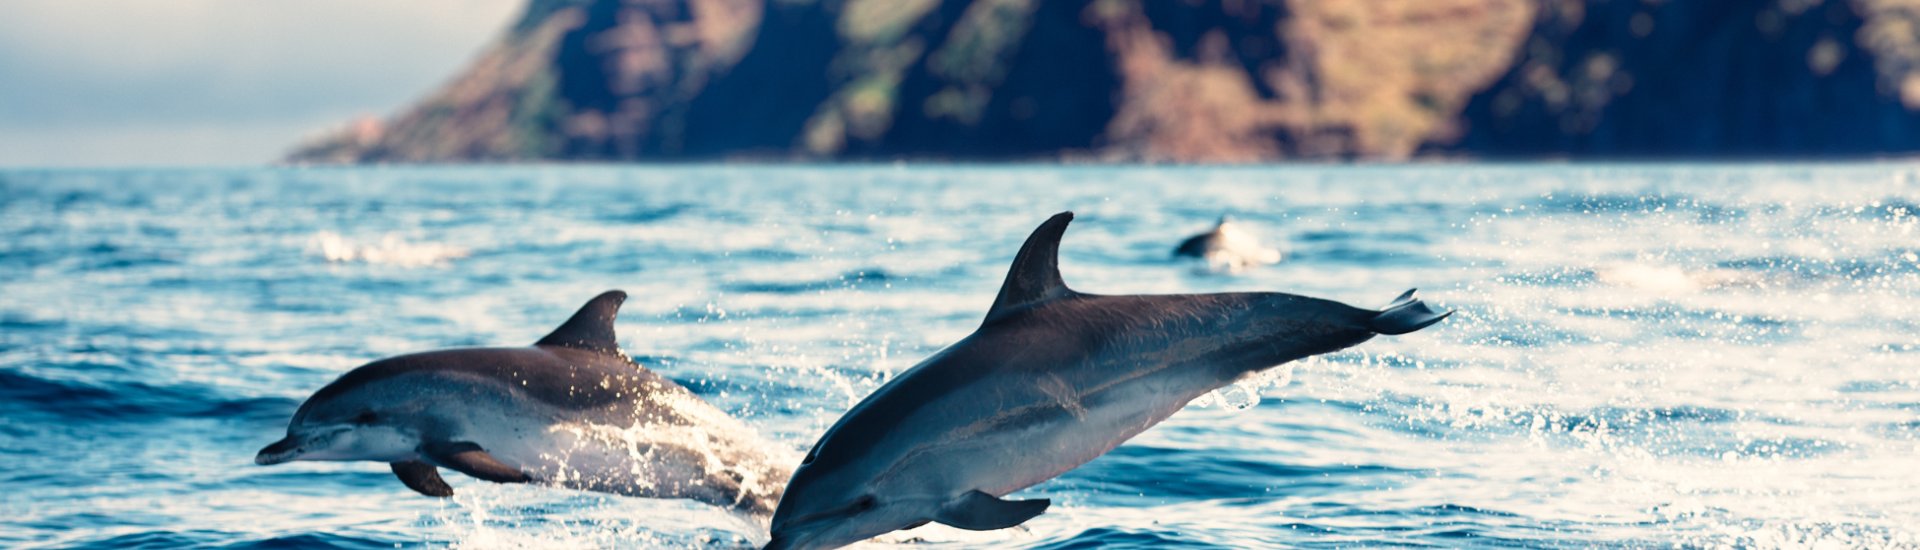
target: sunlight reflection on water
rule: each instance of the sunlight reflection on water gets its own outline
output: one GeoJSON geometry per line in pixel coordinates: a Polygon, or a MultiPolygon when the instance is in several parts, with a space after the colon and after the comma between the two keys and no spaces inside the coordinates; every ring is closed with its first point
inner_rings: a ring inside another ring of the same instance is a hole
{"type": "Polygon", "coordinates": [[[299,400],[343,371],[375,358],[436,347],[527,344],[602,289],[631,293],[617,328],[625,350],[795,452],[877,385],[974,328],[1022,237],[1053,211],[1079,213],[1063,244],[1063,275],[1078,290],[1104,294],[1281,290],[1376,306],[1409,287],[1458,314],[1439,327],[1271,371],[1216,395],[1100,459],[1023,493],[1055,498],[1056,508],[1014,532],[924,535],[935,547],[1224,546],[1915,546],[1920,516],[1920,376],[1913,371],[1920,299],[1920,178],[1911,166],[1876,165],[1479,166],[1219,168],[996,167],[599,167],[0,172],[0,454],[8,463],[0,545],[382,547],[423,543],[464,547],[733,547],[755,539],[727,513],[700,506],[449,478],[461,496],[450,503],[414,496],[375,463],[251,467],[251,451],[276,438],[299,400]],[[1287,256],[1233,276],[1204,273],[1169,258],[1173,245],[1225,213],[1287,256]]]}

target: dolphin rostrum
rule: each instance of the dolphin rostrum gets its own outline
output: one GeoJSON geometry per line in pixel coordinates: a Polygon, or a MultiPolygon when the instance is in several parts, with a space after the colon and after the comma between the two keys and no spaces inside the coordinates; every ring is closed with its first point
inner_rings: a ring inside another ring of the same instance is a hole
{"type": "Polygon", "coordinates": [[[639,366],[619,350],[612,324],[626,293],[611,290],[591,300],[564,324],[531,347],[438,350],[383,359],[354,369],[316,392],[294,413],[285,438],[261,449],[255,462],[268,466],[298,460],[387,462],[405,486],[428,496],[447,497],[454,493],[436,469],[445,467],[489,482],[536,483],[643,497],[692,499],[763,519],[773,508],[789,470],[772,460],[763,441],[750,429],[672,381],[639,366]]]}
{"type": "Polygon", "coordinates": [[[1058,245],[1072,213],[1059,213],[1040,226],[1024,244],[984,322],[975,332],[897,376],[847,412],[817,442],[796,471],[772,519],[770,549],[831,548],[930,522],[977,531],[1015,526],[1045,511],[1048,499],[1004,500],[1000,497],[1054,477],[1098,457],[1178,411],[1195,398],[1263,369],[1360,344],[1377,334],[1404,334],[1434,324],[1447,317],[1406,293],[1381,312],[1325,300],[1280,293],[1100,296],[1076,292],[1064,285],[1057,268],[1058,245]]]}

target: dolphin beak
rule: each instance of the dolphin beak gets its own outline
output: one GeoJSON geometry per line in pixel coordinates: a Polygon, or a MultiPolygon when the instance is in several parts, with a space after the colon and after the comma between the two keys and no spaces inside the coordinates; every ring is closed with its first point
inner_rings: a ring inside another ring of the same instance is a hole
{"type": "Polygon", "coordinates": [[[293,461],[301,452],[299,441],[290,435],[269,445],[260,450],[255,459],[257,465],[273,465],[293,461]]]}
{"type": "Polygon", "coordinates": [[[815,547],[812,540],[815,533],[803,525],[800,529],[790,528],[770,530],[771,537],[768,543],[761,550],[800,550],[815,547]]]}
{"type": "Polygon", "coordinates": [[[822,532],[820,528],[832,521],[823,522],[816,520],[796,525],[791,525],[784,529],[770,530],[771,539],[761,550],[808,550],[826,548],[836,548],[850,543],[837,544],[822,544],[822,532]]]}

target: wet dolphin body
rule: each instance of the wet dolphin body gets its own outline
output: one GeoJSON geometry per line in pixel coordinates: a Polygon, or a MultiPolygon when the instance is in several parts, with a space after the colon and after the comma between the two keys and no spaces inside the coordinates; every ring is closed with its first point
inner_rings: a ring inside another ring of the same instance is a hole
{"type": "Polygon", "coordinates": [[[260,450],[255,462],[266,466],[299,460],[387,462],[405,486],[428,496],[449,497],[453,491],[436,470],[445,467],[479,479],[503,483],[537,483],[634,496],[691,499],[762,517],[771,512],[789,470],[770,459],[756,433],[670,380],[641,367],[619,351],[612,325],[625,293],[612,290],[591,300],[563,325],[531,347],[439,350],[384,359],[356,368],[319,390],[296,410],[285,438],[260,450]]]}
{"type": "Polygon", "coordinates": [[[1039,227],[1022,248],[981,328],[898,376],[851,409],[823,435],[797,469],[774,516],[768,549],[831,548],[932,521],[964,529],[985,530],[1012,527],[1045,511],[1049,500],[1004,500],[999,497],[1036,484],[1092,460],[1175,413],[1193,399],[1250,374],[1286,362],[1359,344],[1378,334],[1404,334],[1433,324],[1446,317],[1407,293],[1381,312],[1319,299],[1279,293],[1099,296],[1075,292],[1063,284],[1056,266],[1058,243],[1072,215],[1062,212],[1039,227]]]}
{"type": "Polygon", "coordinates": [[[1211,230],[1188,238],[1173,250],[1173,256],[1197,258],[1205,261],[1210,268],[1221,271],[1236,272],[1258,265],[1279,263],[1282,255],[1279,250],[1266,247],[1255,237],[1228,216],[1223,215],[1211,230]]]}

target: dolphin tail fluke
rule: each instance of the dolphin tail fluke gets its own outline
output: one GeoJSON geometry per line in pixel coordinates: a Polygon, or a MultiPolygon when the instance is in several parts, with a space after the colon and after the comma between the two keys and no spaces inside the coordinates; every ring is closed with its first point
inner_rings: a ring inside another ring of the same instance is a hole
{"type": "Polygon", "coordinates": [[[1411,289],[1397,298],[1369,321],[1370,328],[1376,332],[1391,335],[1398,335],[1413,332],[1435,324],[1451,315],[1452,311],[1441,312],[1433,309],[1422,301],[1414,297],[1415,290],[1411,289]]]}

